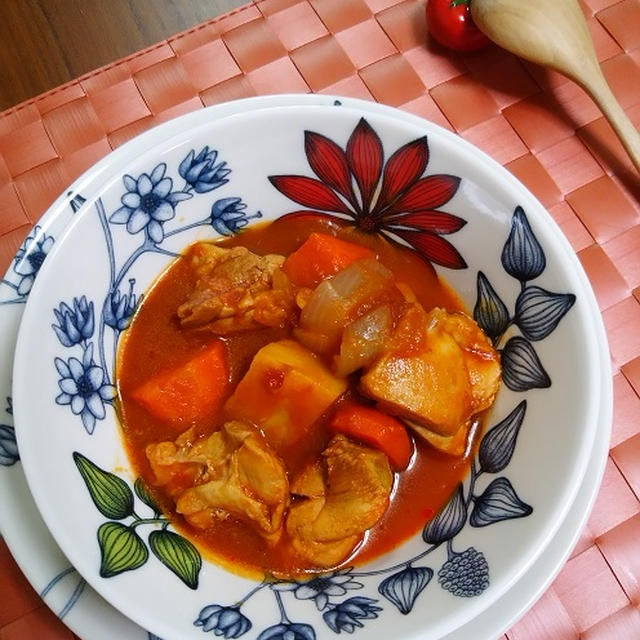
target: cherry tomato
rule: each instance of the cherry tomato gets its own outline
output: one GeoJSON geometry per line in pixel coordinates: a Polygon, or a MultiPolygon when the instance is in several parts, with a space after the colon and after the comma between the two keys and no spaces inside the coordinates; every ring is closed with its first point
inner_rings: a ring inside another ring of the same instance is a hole
{"type": "Polygon", "coordinates": [[[459,51],[476,51],[489,45],[491,41],[478,28],[473,22],[469,6],[470,0],[427,0],[426,11],[427,24],[431,35],[444,46],[459,51]]]}

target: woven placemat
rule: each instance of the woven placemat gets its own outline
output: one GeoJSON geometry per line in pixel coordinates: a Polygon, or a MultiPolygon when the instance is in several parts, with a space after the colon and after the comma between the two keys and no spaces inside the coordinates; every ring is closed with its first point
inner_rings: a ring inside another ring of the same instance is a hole
{"type": "MultiPolygon", "coordinates": [[[[549,210],[570,241],[591,280],[608,331],[614,375],[615,411],[611,447],[603,484],[590,520],[568,563],[534,608],[503,637],[512,640],[640,640],[640,291],[640,181],[606,121],[583,91],[560,75],[530,65],[496,48],[464,57],[442,49],[427,36],[423,0],[262,0],[245,6],[96,71],[0,114],[0,268],[4,272],[30,229],[56,197],[84,170],[128,139],[165,120],[202,107],[237,98],[274,93],[318,92],[371,99],[415,113],[451,130],[480,147],[518,177],[549,210]]],[[[636,127],[640,126],[640,0],[582,0],[604,73],[636,127]]],[[[0,640],[74,638],[30,588],[2,542],[0,553],[0,640]]]]}

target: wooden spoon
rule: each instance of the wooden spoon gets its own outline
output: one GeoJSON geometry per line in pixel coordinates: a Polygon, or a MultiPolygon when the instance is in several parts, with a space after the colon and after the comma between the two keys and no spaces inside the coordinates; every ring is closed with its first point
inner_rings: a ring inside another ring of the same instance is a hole
{"type": "Polygon", "coordinates": [[[591,37],[582,11],[577,0],[472,0],[470,4],[472,17],[477,26],[492,40],[503,48],[525,59],[560,72],[581,86],[600,108],[618,136],[636,168],[640,173],[640,135],[619,104],[606,81],[597,59],[591,37]]]}

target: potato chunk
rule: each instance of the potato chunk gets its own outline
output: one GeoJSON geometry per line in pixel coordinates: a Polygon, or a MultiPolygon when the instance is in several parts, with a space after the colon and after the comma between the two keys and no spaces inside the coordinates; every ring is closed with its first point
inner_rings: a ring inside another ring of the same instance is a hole
{"type": "Polygon", "coordinates": [[[292,483],[292,492],[301,497],[292,503],[286,523],[286,529],[295,550],[311,562],[320,567],[334,566],[346,559],[363,537],[364,533],[381,519],[388,506],[393,477],[386,455],[379,451],[353,442],[341,434],[331,440],[320,460],[306,468],[292,483]]]}
{"type": "Polygon", "coordinates": [[[284,340],[268,344],[256,353],[248,370],[225,405],[225,413],[232,418],[250,421],[259,426],[264,432],[271,445],[278,451],[296,444],[308,431],[311,426],[338,398],[347,388],[347,381],[332,375],[317,356],[294,341],[284,340]]]}
{"type": "Polygon", "coordinates": [[[486,408],[492,403],[500,382],[499,355],[490,342],[471,318],[461,313],[450,314],[439,308],[427,313],[417,305],[412,305],[401,319],[391,340],[389,349],[361,378],[361,389],[364,394],[376,400],[390,412],[414,422],[442,436],[452,437],[469,423],[473,415],[486,408]]]}

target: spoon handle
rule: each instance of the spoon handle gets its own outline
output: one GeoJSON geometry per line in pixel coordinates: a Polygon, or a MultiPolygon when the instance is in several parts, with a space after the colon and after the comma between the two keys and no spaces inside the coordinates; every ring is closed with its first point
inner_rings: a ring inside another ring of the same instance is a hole
{"type": "Polygon", "coordinates": [[[589,80],[582,85],[585,90],[599,107],[617,135],[636,169],[640,173],[640,134],[628,117],[615,97],[598,67],[599,75],[593,74],[589,80]]]}
{"type": "Polygon", "coordinates": [[[640,135],[625,113],[608,85],[598,61],[591,36],[578,0],[472,0],[470,7],[474,22],[486,35],[500,46],[525,59],[560,72],[577,83],[588,93],[604,114],[630,157],[636,169],[640,172],[640,135]]]}

